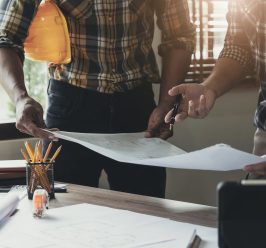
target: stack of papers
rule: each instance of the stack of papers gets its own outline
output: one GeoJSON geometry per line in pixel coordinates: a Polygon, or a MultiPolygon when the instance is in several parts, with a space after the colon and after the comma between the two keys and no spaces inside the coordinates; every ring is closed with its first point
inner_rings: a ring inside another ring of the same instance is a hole
{"type": "Polygon", "coordinates": [[[25,160],[0,160],[0,179],[9,179],[25,177],[26,173],[26,164],[25,160]]]}

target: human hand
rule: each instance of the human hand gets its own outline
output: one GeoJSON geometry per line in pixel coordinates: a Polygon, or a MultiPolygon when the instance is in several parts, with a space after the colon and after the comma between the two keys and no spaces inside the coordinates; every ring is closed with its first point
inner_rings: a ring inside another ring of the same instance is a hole
{"type": "Polygon", "coordinates": [[[57,139],[53,134],[46,132],[42,129],[46,128],[46,126],[43,119],[43,109],[41,105],[31,97],[24,97],[17,102],[16,107],[16,128],[20,131],[27,134],[32,135],[32,136],[44,139],[52,140],[56,141],[57,139]]]}
{"type": "Polygon", "coordinates": [[[169,124],[165,123],[164,121],[164,117],[169,110],[170,110],[170,106],[165,105],[163,104],[159,104],[154,110],[150,116],[147,129],[145,132],[145,136],[146,138],[157,137],[165,140],[172,136],[173,135],[173,131],[169,129],[169,124]]]}
{"type": "MultiPolygon", "coordinates": [[[[181,84],[176,86],[169,90],[169,96],[175,96],[182,93],[182,99],[180,104],[178,113],[175,118],[175,122],[179,122],[187,118],[187,117],[198,118],[200,119],[206,117],[213,106],[215,102],[216,98],[216,93],[212,90],[201,84],[187,83],[189,84],[181,84]]],[[[171,121],[172,110],[167,113],[165,117],[165,122],[168,123],[171,121]]]]}
{"type": "MultiPolygon", "coordinates": [[[[258,164],[246,165],[244,168],[244,170],[249,173],[253,173],[257,175],[259,175],[266,176],[266,161],[262,161],[264,162],[256,163],[258,164]]],[[[260,157],[265,158],[266,158],[266,155],[264,155],[260,157]]]]}

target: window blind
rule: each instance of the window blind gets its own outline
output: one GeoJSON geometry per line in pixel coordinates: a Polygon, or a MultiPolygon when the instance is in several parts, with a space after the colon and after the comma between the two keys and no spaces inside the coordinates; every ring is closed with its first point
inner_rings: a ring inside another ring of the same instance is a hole
{"type": "Polygon", "coordinates": [[[192,61],[188,75],[186,81],[199,83],[209,76],[215,64],[216,59],[218,58],[219,54],[222,49],[227,28],[226,16],[227,10],[227,0],[188,0],[190,9],[191,19],[193,23],[196,27],[196,44],[195,53],[193,54],[192,61]]]}

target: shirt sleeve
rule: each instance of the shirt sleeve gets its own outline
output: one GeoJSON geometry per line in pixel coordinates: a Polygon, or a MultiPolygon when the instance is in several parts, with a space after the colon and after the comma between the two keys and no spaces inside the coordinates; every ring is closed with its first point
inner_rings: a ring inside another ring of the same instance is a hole
{"type": "Polygon", "coordinates": [[[162,56],[168,51],[172,49],[183,49],[193,53],[195,46],[195,29],[194,25],[190,21],[189,10],[188,5],[186,0],[159,0],[155,6],[156,13],[157,17],[157,24],[159,28],[162,32],[162,41],[158,48],[160,56],[162,56]]]}
{"type": "Polygon", "coordinates": [[[0,48],[2,47],[13,48],[18,54],[22,61],[24,60],[24,54],[23,43],[28,33],[28,29],[33,18],[37,10],[39,4],[39,0],[1,0],[0,3],[0,48]]]}
{"type": "Polygon", "coordinates": [[[252,52],[251,50],[250,43],[241,23],[241,9],[238,4],[239,0],[230,0],[228,10],[227,17],[228,27],[226,36],[224,46],[218,58],[229,58],[237,61],[244,67],[250,69],[254,64],[254,60],[252,56],[252,52]]]}

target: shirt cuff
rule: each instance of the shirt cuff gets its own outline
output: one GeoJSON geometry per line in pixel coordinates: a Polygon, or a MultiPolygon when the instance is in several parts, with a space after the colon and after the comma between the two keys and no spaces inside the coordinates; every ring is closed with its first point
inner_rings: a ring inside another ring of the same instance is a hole
{"type": "Polygon", "coordinates": [[[17,53],[19,57],[23,64],[25,58],[24,51],[22,46],[16,44],[9,39],[4,37],[0,37],[0,48],[10,48],[12,49],[17,53]]]}
{"type": "Polygon", "coordinates": [[[229,58],[238,62],[244,67],[250,70],[252,70],[254,67],[254,60],[252,56],[251,51],[245,49],[239,46],[232,44],[229,44],[225,45],[219,56],[219,58],[229,58]]]}
{"type": "Polygon", "coordinates": [[[185,50],[192,54],[194,51],[195,46],[195,42],[186,38],[179,38],[179,39],[163,42],[163,43],[159,45],[158,50],[159,55],[163,57],[169,50],[176,49],[180,49],[185,50]]]}

